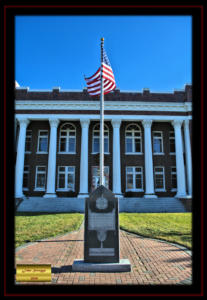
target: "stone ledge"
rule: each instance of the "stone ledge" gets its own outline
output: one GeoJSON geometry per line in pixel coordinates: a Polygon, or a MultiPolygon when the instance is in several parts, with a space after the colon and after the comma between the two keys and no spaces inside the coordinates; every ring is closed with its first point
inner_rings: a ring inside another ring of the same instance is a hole
{"type": "Polygon", "coordinates": [[[83,261],[85,260],[74,260],[72,267],[73,272],[74,271],[81,272],[130,272],[131,270],[131,265],[129,260],[127,259],[120,259],[120,262],[118,263],[88,263],[83,261]]]}

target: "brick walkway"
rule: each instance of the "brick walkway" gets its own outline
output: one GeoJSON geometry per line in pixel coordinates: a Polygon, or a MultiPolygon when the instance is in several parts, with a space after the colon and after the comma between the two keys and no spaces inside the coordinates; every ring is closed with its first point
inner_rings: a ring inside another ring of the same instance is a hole
{"type": "MultiPolygon", "coordinates": [[[[83,235],[84,231],[83,227],[78,231],[61,236],[30,244],[17,250],[16,255],[16,264],[52,264],[52,284],[83,285],[84,284],[89,285],[100,284],[109,285],[130,284],[137,285],[141,284],[146,285],[153,284],[157,285],[164,284],[191,284],[192,266],[191,256],[184,250],[168,243],[162,242],[156,240],[145,238],[132,234],[120,230],[120,258],[129,258],[132,268],[131,272],[115,273],[90,273],[72,272],[72,266],[74,259],[83,259],[83,235]]],[[[16,284],[27,284],[29,283],[18,283],[16,284]]],[[[42,283],[31,283],[34,284],[44,284],[42,283]]],[[[46,284],[51,284],[51,283],[43,283],[46,284]]]]}

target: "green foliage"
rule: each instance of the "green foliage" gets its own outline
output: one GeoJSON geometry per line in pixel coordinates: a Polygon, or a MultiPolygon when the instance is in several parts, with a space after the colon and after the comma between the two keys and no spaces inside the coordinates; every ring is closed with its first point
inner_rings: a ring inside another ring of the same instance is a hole
{"type": "Polygon", "coordinates": [[[139,234],[143,236],[165,240],[171,242],[177,243],[186,247],[191,248],[192,246],[192,213],[120,213],[119,218],[120,228],[131,232],[139,234]]]}

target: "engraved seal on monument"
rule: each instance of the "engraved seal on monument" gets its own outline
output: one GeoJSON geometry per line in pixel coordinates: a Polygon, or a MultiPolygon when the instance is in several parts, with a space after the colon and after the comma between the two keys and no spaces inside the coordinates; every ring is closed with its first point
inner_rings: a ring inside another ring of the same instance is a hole
{"type": "Polygon", "coordinates": [[[97,197],[96,203],[96,207],[101,210],[104,209],[106,209],[108,206],[108,200],[102,196],[98,198],[97,197]]]}

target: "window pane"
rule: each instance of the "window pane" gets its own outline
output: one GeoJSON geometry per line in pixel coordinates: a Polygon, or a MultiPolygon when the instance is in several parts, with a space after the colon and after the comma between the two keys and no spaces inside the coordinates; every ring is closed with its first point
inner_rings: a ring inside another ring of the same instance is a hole
{"type": "Polygon", "coordinates": [[[133,175],[131,174],[127,174],[127,189],[133,189],[133,175]]]}
{"type": "Polygon", "coordinates": [[[94,138],[93,141],[93,152],[99,152],[99,138],[94,138]]]}
{"type": "Polygon", "coordinates": [[[66,138],[61,138],[60,141],[60,151],[62,152],[66,152],[66,138]]]}
{"type": "Polygon", "coordinates": [[[155,153],[159,153],[162,152],[161,149],[161,140],[159,139],[153,139],[153,150],[155,153]]]}
{"type": "Polygon", "coordinates": [[[177,181],[176,174],[171,174],[171,188],[177,188],[177,181]]]}
{"type": "Polygon", "coordinates": [[[128,173],[133,173],[133,167],[128,167],[126,168],[127,172],[128,173]]]}
{"type": "Polygon", "coordinates": [[[137,172],[142,172],[142,169],[140,167],[136,167],[135,170],[137,172]]]}
{"type": "Polygon", "coordinates": [[[135,131],[134,135],[137,137],[140,137],[141,135],[141,133],[136,131],[135,131]]]}
{"type": "Polygon", "coordinates": [[[142,188],[142,178],[141,174],[136,174],[136,188],[138,189],[142,188]]]}
{"type": "Polygon", "coordinates": [[[74,183],[74,175],[72,174],[68,174],[68,180],[67,187],[68,189],[72,189],[73,191],[74,183]]]}
{"type": "Polygon", "coordinates": [[[104,138],[104,152],[108,152],[109,151],[108,144],[108,138],[104,138]]]}
{"type": "Polygon", "coordinates": [[[98,174],[98,167],[92,167],[92,174],[93,176],[97,176],[98,174]]]}
{"type": "Polygon", "coordinates": [[[68,172],[74,172],[74,167],[68,167],[68,172]]]}
{"type": "Polygon", "coordinates": [[[46,138],[41,137],[39,140],[39,151],[42,152],[47,152],[47,145],[48,139],[46,138]]]}
{"type": "Polygon", "coordinates": [[[126,138],[126,152],[132,152],[132,139],[130,139],[126,138]]]}
{"type": "Polygon", "coordinates": [[[132,136],[132,132],[126,132],[126,136],[132,136]]]}
{"type": "Polygon", "coordinates": [[[141,143],[140,139],[135,139],[135,152],[141,152],[141,143]]]}
{"type": "Polygon", "coordinates": [[[75,152],[75,138],[69,138],[69,152],[75,152]]]}
{"type": "Polygon", "coordinates": [[[65,172],[65,167],[59,167],[59,172],[65,172]]]}
{"type": "Polygon", "coordinates": [[[156,188],[164,188],[163,177],[163,175],[156,175],[155,178],[155,184],[156,188]]]}
{"type": "Polygon", "coordinates": [[[67,136],[67,131],[61,131],[60,135],[61,133],[61,136],[67,136]]]}
{"type": "Polygon", "coordinates": [[[69,134],[71,136],[75,136],[75,131],[70,131],[69,134]]]}
{"type": "Polygon", "coordinates": [[[59,188],[65,188],[65,174],[61,174],[63,173],[59,174],[59,188]]]}
{"type": "Polygon", "coordinates": [[[45,174],[38,174],[37,177],[37,187],[40,188],[44,188],[45,186],[45,174]]]}

